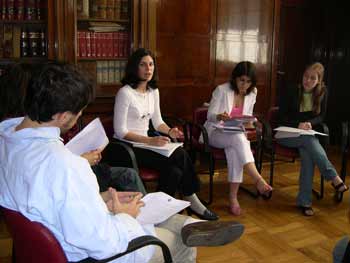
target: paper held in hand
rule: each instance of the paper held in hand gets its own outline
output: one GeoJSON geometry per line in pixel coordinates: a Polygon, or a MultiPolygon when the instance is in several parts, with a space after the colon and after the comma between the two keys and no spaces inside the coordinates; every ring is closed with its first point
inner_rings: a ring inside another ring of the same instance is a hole
{"type": "Polygon", "coordinates": [[[298,137],[301,135],[310,135],[312,136],[318,134],[316,135],[328,136],[327,134],[318,132],[313,130],[305,130],[291,127],[281,126],[280,127],[273,129],[278,132],[275,134],[275,138],[279,139],[283,138],[287,138],[298,137]]]}
{"type": "Polygon", "coordinates": [[[224,121],[224,124],[222,124],[226,127],[238,126],[242,126],[244,123],[255,122],[257,121],[256,117],[247,115],[241,115],[243,116],[238,116],[232,117],[228,120],[224,121]]]}
{"type": "Polygon", "coordinates": [[[162,192],[156,192],[154,193],[150,193],[146,195],[141,199],[145,204],[145,206],[140,208],[140,213],[136,218],[138,222],[142,225],[151,224],[157,224],[163,222],[172,216],[189,206],[191,202],[176,199],[162,192]]]}
{"type": "Polygon", "coordinates": [[[163,146],[155,146],[147,144],[141,143],[131,142],[134,148],[135,147],[136,147],[150,150],[158,153],[164,156],[168,157],[179,147],[183,146],[183,143],[177,143],[173,142],[167,143],[163,146]]]}
{"type": "Polygon", "coordinates": [[[71,152],[75,154],[80,155],[87,152],[98,149],[103,149],[108,145],[109,141],[102,124],[99,118],[97,118],[92,121],[82,130],[75,136],[65,145],[71,152]]]}

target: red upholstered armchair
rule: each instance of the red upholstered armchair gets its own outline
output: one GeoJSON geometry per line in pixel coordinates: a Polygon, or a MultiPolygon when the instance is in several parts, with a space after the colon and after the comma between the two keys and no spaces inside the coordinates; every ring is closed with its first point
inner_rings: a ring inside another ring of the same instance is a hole
{"type": "MultiPolygon", "coordinates": [[[[268,112],[266,120],[263,125],[264,129],[263,134],[263,151],[270,156],[270,177],[269,184],[273,187],[274,173],[274,168],[276,156],[282,157],[285,159],[290,159],[293,163],[299,155],[298,150],[294,148],[285,147],[277,143],[274,137],[274,130],[278,125],[278,113],[279,107],[271,107],[268,112]]],[[[324,180],[321,175],[320,184],[320,191],[312,190],[318,199],[322,199],[324,195],[324,180]]],[[[329,134],[328,128],[326,124],[322,123],[321,125],[323,133],[329,134]]],[[[326,139],[320,140],[323,147],[326,147],[328,144],[328,135],[326,139]]],[[[270,196],[271,198],[272,193],[271,191],[270,196]]]]}
{"type": "MultiPolygon", "coordinates": [[[[202,154],[208,157],[209,167],[209,195],[207,203],[210,204],[213,200],[213,179],[215,168],[215,162],[222,160],[226,160],[225,153],[223,149],[216,148],[209,145],[208,133],[203,125],[207,119],[208,107],[203,106],[195,109],[193,113],[193,121],[188,123],[188,127],[186,131],[188,139],[187,140],[190,146],[191,159],[195,162],[197,153],[202,154]],[[200,135],[203,134],[203,143],[199,141],[200,135]]],[[[252,143],[253,146],[252,149],[255,159],[257,168],[260,173],[261,167],[261,144],[262,140],[261,136],[262,132],[260,125],[257,125],[255,130],[248,131],[247,134],[248,138],[252,143]]],[[[255,197],[259,196],[257,192],[253,192],[243,187],[240,187],[255,197]]]]}
{"type": "MultiPolygon", "coordinates": [[[[20,263],[47,263],[51,262],[58,263],[67,263],[67,258],[62,248],[50,230],[40,223],[39,222],[31,221],[18,212],[2,207],[0,208],[4,215],[5,220],[13,239],[13,262],[20,263]]],[[[154,236],[142,236],[131,241],[126,251],[106,259],[95,261],[100,263],[104,262],[108,262],[132,252],[147,245],[159,245],[162,249],[164,258],[164,262],[172,262],[171,254],[166,244],[154,236]]]]}

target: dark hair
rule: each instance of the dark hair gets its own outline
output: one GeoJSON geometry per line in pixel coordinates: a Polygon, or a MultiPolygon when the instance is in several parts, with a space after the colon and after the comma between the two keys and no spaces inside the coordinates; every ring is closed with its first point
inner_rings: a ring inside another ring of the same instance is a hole
{"type": "Polygon", "coordinates": [[[24,115],[24,101],[28,84],[32,75],[32,73],[35,68],[33,64],[19,63],[11,64],[4,68],[3,73],[0,78],[0,121],[6,118],[22,116],[24,115]]]}
{"type": "Polygon", "coordinates": [[[152,78],[148,83],[148,87],[155,89],[157,88],[157,70],[156,65],[155,58],[151,51],[148,50],[143,48],[140,48],[135,51],[132,54],[129,58],[126,67],[125,71],[125,75],[121,81],[122,85],[128,85],[135,89],[137,88],[137,86],[141,80],[138,75],[139,64],[143,57],[148,56],[152,57],[154,64],[154,70],[152,78]]]}
{"type": "Polygon", "coordinates": [[[25,110],[26,114],[31,120],[39,122],[46,122],[52,120],[52,116],[58,113],[62,113],[68,111],[74,114],[78,113],[94,99],[93,87],[90,81],[79,71],[73,65],[54,63],[47,63],[41,67],[32,78],[28,86],[27,95],[25,101],[25,110]]]}
{"type": "Polygon", "coordinates": [[[236,82],[236,78],[240,77],[245,75],[251,79],[251,86],[247,89],[246,94],[246,95],[250,93],[256,86],[256,82],[257,82],[255,65],[251,62],[247,61],[242,61],[237,64],[233,70],[231,74],[230,85],[231,83],[231,88],[237,93],[239,93],[238,86],[237,88],[236,82]]]}

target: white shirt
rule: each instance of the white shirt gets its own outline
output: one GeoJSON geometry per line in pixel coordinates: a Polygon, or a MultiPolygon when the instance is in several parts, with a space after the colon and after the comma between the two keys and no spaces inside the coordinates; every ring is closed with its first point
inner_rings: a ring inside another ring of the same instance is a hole
{"type": "Polygon", "coordinates": [[[164,123],[160,112],[159,93],[159,89],[147,89],[146,93],[140,93],[128,85],[124,85],[118,92],[115,99],[114,112],[114,137],[116,138],[123,139],[128,132],[132,132],[140,135],[147,136],[147,132],[149,128],[149,120],[151,119],[153,126],[157,129],[160,125],[164,123]]]}
{"type": "MultiPolygon", "coordinates": [[[[24,118],[8,119],[0,124],[0,205],[20,212],[30,220],[40,222],[51,230],[63,248],[69,261],[77,261],[89,257],[100,259],[109,257],[126,250],[130,240],[143,235],[155,235],[154,227],[150,225],[143,228],[133,217],[123,213],[115,215],[111,214],[99,193],[99,189],[96,178],[91,169],[87,160],[70,152],[63,144],[59,137],[60,131],[57,127],[26,128],[15,132],[15,128],[24,118]]],[[[155,249],[151,246],[147,247],[120,258],[112,262],[147,262],[153,254],[155,249]]]]}

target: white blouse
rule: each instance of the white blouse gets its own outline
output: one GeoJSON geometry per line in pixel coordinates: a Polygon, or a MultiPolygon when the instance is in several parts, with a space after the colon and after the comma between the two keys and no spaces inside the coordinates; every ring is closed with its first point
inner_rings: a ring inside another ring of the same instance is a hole
{"type": "Polygon", "coordinates": [[[150,119],[156,130],[164,122],[161,116],[160,110],[159,93],[159,89],[147,89],[146,93],[140,93],[128,85],[124,85],[118,92],[115,99],[114,112],[114,138],[123,139],[128,132],[131,132],[140,135],[147,136],[147,132],[149,128],[149,121],[150,119]]]}

